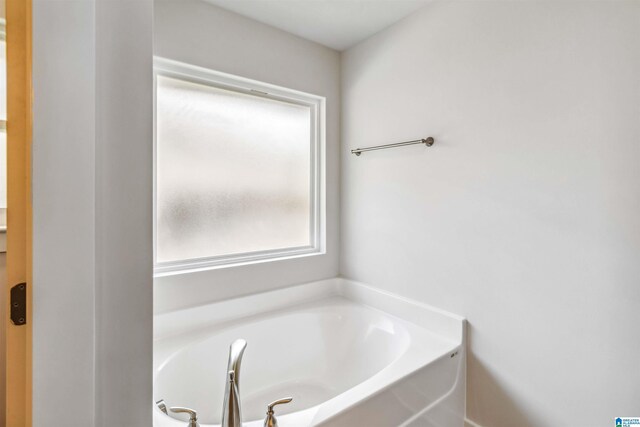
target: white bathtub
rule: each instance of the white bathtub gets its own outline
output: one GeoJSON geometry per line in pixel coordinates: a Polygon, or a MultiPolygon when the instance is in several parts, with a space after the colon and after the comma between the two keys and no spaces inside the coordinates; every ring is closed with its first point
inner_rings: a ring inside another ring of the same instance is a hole
{"type": "MultiPolygon", "coordinates": [[[[214,426],[220,423],[229,343],[239,337],[248,341],[240,376],[240,390],[244,423],[245,427],[261,427],[268,403],[282,397],[293,396],[293,402],[275,408],[280,427],[329,426],[390,426],[462,426],[464,417],[464,319],[341,278],[271,292],[156,316],[154,356],[154,400],[164,399],[168,406],[188,406],[198,411],[198,420],[202,426],[214,426]]],[[[172,414],[167,417],[154,404],[154,427],[186,427],[186,418],[172,414]]]]}

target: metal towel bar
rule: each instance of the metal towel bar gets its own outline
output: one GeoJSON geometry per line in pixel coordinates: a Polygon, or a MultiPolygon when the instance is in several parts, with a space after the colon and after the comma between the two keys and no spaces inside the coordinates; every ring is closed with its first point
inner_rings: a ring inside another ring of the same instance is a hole
{"type": "Polygon", "coordinates": [[[428,138],[390,144],[361,148],[352,149],[351,153],[359,157],[362,152],[378,150],[403,146],[419,144],[424,144],[429,147],[433,145],[435,141],[433,137],[426,137],[428,138]]]}

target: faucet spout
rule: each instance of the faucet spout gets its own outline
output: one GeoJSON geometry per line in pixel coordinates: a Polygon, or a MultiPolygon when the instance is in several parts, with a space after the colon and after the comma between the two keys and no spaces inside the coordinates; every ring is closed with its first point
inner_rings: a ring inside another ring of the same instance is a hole
{"type": "Polygon", "coordinates": [[[246,341],[242,339],[238,339],[231,344],[229,352],[229,357],[227,371],[227,379],[225,389],[223,410],[221,427],[242,427],[241,407],[240,403],[239,382],[240,369],[243,355],[247,345],[246,341]]]}

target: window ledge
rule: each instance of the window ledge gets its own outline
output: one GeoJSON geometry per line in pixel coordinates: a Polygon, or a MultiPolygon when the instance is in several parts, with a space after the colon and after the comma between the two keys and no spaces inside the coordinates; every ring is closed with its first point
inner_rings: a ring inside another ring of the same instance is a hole
{"type": "Polygon", "coordinates": [[[260,253],[247,254],[243,254],[237,257],[208,258],[162,263],[157,263],[154,268],[154,277],[161,277],[205,271],[246,266],[270,262],[283,261],[326,254],[326,251],[311,247],[288,249],[279,252],[273,251],[268,251],[260,253]]]}

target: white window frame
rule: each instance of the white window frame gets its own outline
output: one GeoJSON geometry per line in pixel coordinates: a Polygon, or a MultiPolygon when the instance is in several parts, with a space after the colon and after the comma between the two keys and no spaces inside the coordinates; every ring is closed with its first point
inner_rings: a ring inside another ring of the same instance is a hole
{"type": "Polygon", "coordinates": [[[153,161],[153,199],[154,271],[156,277],[210,269],[235,266],[315,255],[324,254],[326,245],[325,178],[325,113],[326,99],[323,97],[244,78],[160,57],[154,57],[153,161]],[[157,201],[156,182],[157,175],[156,109],[157,76],[165,76],[219,88],[308,107],[311,109],[310,198],[310,245],[306,246],[181,260],[168,262],[158,262],[156,257],[157,249],[157,216],[156,205],[157,201]]]}

